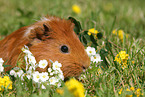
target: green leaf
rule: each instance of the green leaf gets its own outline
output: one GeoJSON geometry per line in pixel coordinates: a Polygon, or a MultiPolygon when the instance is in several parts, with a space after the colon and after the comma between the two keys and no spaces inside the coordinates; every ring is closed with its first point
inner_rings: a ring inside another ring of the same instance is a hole
{"type": "Polygon", "coordinates": [[[82,40],[85,46],[86,44],[87,46],[87,40],[83,34],[82,36],[82,40]]]}
{"type": "Polygon", "coordinates": [[[83,33],[84,35],[88,35],[88,31],[84,31],[83,33]]]}
{"type": "Polygon", "coordinates": [[[98,33],[97,36],[98,39],[100,39],[104,36],[103,35],[102,33],[98,33]]]}
{"type": "Polygon", "coordinates": [[[93,35],[91,33],[90,38],[90,39],[95,46],[98,46],[97,41],[98,40],[95,40],[93,35]]]}
{"type": "Polygon", "coordinates": [[[10,65],[3,65],[4,69],[6,67],[12,66],[10,65]]]}
{"type": "Polygon", "coordinates": [[[80,22],[75,19],[76,18],[71,17],[67,18],[72,21],[75,25],[74,31],[75,31],[78,36],[79,34],[82,29],[80,22]]]}
{"type": "Polygon", "coordinates": [[[109,41],[108,43],[108,39],[107,41],[106,39],[105,48],[109,51],[112,46],[112,45],[109,41]]]}
{"type": "Polygon", "coordinates": [[[101,63],[103,67],[107,67],[105,66],[109,67],[109,63],[107,61],[105,57],[106,55],[107,57],[108,53],[105,49],[101,49],[100,52],[101,59],[103,60],[101,63]]]}
{"type": "Polygon", "coordinates": [[[101,55],[106,56],[108,55],[108,52],[106,50],[102,49],[101,48],[100,53],[101,55]]]}
{"type": "Polygon", "coordinates": [[[116,17],[115,15],[114,20],[110,29],[110,32],[108,33],[111,33],[113,29],[116,22],[116,17]]]}
{"type": "Polygon", "coordinates": [[[17,8],[17,11],[20,12],[20,13],[23,17],[24,14],[24,12],[21,8],[17,8]]]}
{"type": "Polygon", "coordinates": [[[25,26],[21,21],[19,24],[19,28],[24,27],[25,26]]]}
{"type": "Polygon", "coordinates": [[[26,13],[26,16],[29,17],[33,15],[34,13],[30,11],[26,13]]]}

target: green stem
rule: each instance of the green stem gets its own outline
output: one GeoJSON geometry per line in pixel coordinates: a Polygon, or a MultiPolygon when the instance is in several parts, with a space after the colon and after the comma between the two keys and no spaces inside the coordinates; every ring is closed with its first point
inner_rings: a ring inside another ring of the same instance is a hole
{"type": "Polygon", "coordinates": [[[115,60],[114,62],[115,58],[115,57],[111,48],[109,44],[108,39],[106,39],[107,43],[107,45],[109,48],[109,50],[113,58],[113,61],[117,70],[118,70],[118,66],[116,62],[115,60]]]}

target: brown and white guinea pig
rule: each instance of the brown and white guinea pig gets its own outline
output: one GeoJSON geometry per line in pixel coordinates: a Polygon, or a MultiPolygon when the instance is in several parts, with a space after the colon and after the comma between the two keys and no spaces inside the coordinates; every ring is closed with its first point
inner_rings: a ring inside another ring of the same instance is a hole
{"type": "Polygon", "coordinates": [[[67,20],[56,17],[50,16],[48,16],[43,18],[39,21],[29,26],[27,26],[23,27],[12,33],[0,41],[0,58],[4,58],[3,59],[6,63],[6,65],[12,65],[10,66],[5,68],[5,71],[8,71],[15,67],[19,57],[20,53],[22,52],[21,50],[26,44],[29,48],[29,49],[35,57],[37,62],[38,62],[43,59],[47,60],[49,65],[45,68],[43,69],[38,67],[36,70],[40,72],[45,72],[50,65],[51,64],[50,60],[59,62],[62,64],[62,68],[61,68],[64,74],[64,77],[76,77],[80,75],[83,70],[87,68],[90,64],[90,60],[86,52],[85,51],[84,47],[77,36],[73,30],[74,28],[74,24],[70,21],[72,20],[67,20]]]}

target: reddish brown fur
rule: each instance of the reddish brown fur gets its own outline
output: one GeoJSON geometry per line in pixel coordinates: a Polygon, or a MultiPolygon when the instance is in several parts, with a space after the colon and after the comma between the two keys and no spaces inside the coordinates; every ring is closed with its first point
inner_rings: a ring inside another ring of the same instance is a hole
{"type": "MultiPolygon", "coordinates": [[[[39,21],[32,25],[21,28],[8,36],[4,39],[0,41],[0,58],[2,58],[6,61],[7,61],[6,65],[11,65],[11,67],[9,67],[5,68],[5,71],[7,71],[16,66],[16,62],[18,61],[18,56],[19,56],[21,52],[21,48],[25,45],[27,45],[35,57],[37,61],[44,59],[48,60],[50,65],[50,59],[53,61],[60,61],[58,62],[62,63],[62,71],[64,72],[64,76],[66,77],[75,76],[79,76],[83,69],[88,67],[90,63],[90,60],[84,49],[84,47],[79,40],[77,36],[73,30],[74,29],[74,25],[70,20],[66,20],[55,17],[49,17],[48,15],[47,19],[40,21],[39,21]],[[69,48],[69,53],[63,53],[60,51],[60,47],[63,45],[67,45],[69,48]],[[46,32],[44,30],[43,24],[45,24],[49,29],[50,30],[46,32]],[[31,26],[33,29],[30,30],[31,26]]],[[[46,69],[51,66],[46,66],[48,67],[44,69],[37,68],[37,70],[41,72],[46,71],[48,70],[46,69]]]]}

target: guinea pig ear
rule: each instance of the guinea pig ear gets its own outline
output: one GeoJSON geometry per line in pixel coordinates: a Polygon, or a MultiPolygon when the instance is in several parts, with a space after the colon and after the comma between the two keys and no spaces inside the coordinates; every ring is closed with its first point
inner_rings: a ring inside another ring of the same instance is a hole
{"type": "Polygon", "coordinates": [[[49,38],[50,38],[50,33],[48,33],[52,31],[51,30],[49,26],[45,24],[43,24],[43,26],[32,27],[31,26],[29,31],[28,38],[31,39],[29,40],[33,42],[34,41],[38,42],[43,41],[44,41],[49,38]]]}
{"type": "Polygon", "coordinates": [[[45,32],[49,32],[51,30],[48,28],[49,27],[45,25],[47,24],[43,24],[44,30],[45,32]]]}
{"type": "Polygon", "coordinates": [[[75,31],[77,35],[79,35],[82,29],[80,22],[76,20],[76,19],[72,17],[68,17],[68,21],[69,20],[73,23],[75,24],[74,31],[75,31]]]}

